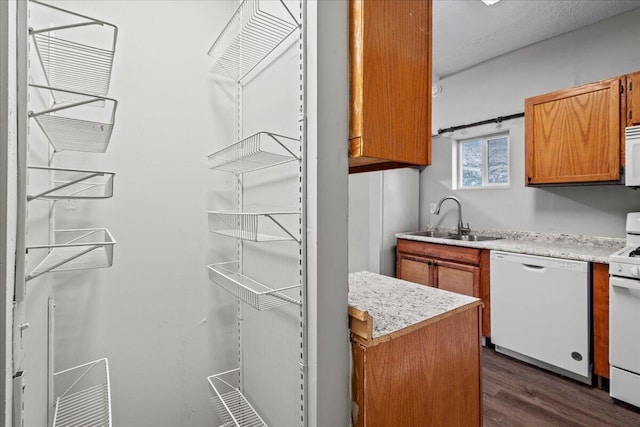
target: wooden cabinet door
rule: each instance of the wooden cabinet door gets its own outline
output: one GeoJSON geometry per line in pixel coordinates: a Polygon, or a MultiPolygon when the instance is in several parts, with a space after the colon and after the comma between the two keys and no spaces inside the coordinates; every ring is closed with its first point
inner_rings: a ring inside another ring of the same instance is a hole
{"type": "Polygon", "coordinates": [[[480,298],[483,302],[482,317],[482,335],[490,338],[490,251],[472,248],[397,239],[397,270],[396,277],[402,279],[480,298]]]}
{"type": "Polygon", "coordinates": [[[631,126],[640,125],[640,71],[626,76],[627,88],[627,106],[626,125],[631,126]]]}
{"type": "Polygon", "coordinates": [[[622,136],[620,119],[621,115],[621,86],[624,78],[615,78],[525,99],[525,164],[526,185],[618,181],[620,176],[622,136]]]}
{"type": "Polygon", "coordinates": [[[350,173],[419,165],[429,165],[431,160],[431,52],[432,0],[349,0],[350,96],[349,157],[350,173]]]}
{"type": "Polygon", "coordinates": [[[479,297],[480,295],[479,285],[480,279],[480,267],[442,261],[436,261],[435,273],[436,279],[436,286],[441,289],[470,296],[479,297]]]}
{"type": "Polygon", "coordinates": [[[609,264],[594,263],[592,272],[593,290],[593,335],[594,357],[594,373],[600,377],[609,378],[609,273],[609,264]]]}
{"type": "Polygon", "coordinates": [[[397,262],[397,278],[428,286],[433,286],[432,260],[424,258],[399,255],[397,262]]]}

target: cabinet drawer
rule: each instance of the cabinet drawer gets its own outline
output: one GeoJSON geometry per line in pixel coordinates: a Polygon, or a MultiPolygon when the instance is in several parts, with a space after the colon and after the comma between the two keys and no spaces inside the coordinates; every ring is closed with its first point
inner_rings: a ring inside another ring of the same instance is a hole
{"type": "Polygon", "coordinates": [[[398,252],[407,253],[427,257],[443,259],[458,262],[476,265],[480,265],[480,249],[429,243],[407,240],[398,239],[397,244],[397,248],[398,252]]]}

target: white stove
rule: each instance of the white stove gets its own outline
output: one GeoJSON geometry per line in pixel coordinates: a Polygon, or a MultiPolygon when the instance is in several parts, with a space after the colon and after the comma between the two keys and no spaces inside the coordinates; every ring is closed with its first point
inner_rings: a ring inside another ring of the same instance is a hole
{"type": "Polygon", "coordinates": [[[640,407],[640,327],[640,265],[640,212],[628,213],[626,226],[627,236],[627,246],[609,257],[609,325],[610,393],[612,397],[640,407]]]}

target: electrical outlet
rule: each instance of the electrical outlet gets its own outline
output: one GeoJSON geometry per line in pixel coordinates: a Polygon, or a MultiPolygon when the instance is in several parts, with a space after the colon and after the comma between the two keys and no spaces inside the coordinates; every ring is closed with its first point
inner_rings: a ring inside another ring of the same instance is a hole
{"type": "Polygon", "coordinates": [[[436,203],[431,203],[430,206],[430,213],[435,213],[436,209],[436,203]]]}

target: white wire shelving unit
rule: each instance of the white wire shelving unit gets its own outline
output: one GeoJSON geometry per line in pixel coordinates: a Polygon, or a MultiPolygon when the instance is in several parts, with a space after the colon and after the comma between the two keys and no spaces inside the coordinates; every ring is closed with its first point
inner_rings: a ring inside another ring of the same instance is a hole
{"type": "Polygon", "coordinates": [[[115,240],[107,228],[93,228],[91,229],[69,229],[55,230],[55,243],[49,244],[27,246],[27,250],[45,249],[49,251],[47,255],[26,277],[26,282],[48,272],[91,269],[111,267],[113,260],[113,253],[115,240]]]}
{"type": "Polygon", "coordinates": [[[209,275],[210,279],[219,286],[257,310],[261,311],[270,309],[287,304],[293,304],[302,305],[299,300],[287,294],[291,291],[301,289],[299,284],[274,289],[240,273],[240,264],[238,260],[229,262],[212,264],[208,265],[209,275]]]}
{"type": "Polygon", "coordinates": [[[300,216],[300,212],[273,212],[253,213],[230,211],[209,211],[209,230],[214,233],[228,237],[249,241],[258,242],[293,241],[300,242],[299,233],[291,230],[296,229],[296,225],[299,221],[300,216]]]}
{"type": "Polygon", "coordinates": [[[76,97],[61,103],[55,103],[49,108],[37,112],[29,111],[29,117],[34,119],[56,152],[66,150],[101,153],[105,152],[109,144],[115,121],[115,115],[118,102],[114,99],[102,96],[86,94],[53,87],[34,84],[28,85],[36,89],[46,91],[54,97],[53,93],[65,93],[76,97]],[[89,109],[87,106],[94,107],[89,109]]]}
{"type": "Polygon", "coordinates": [[[27,195],[27,201],[40,199],[49,200],[90,199],[104,199],[113,197],[113,189],[115,173],[111,172],[90,170],[61,168],[38,166],[28,166],[29,173],[40,173],[52,175],[50,187],[40,189],[33,191],[27,195]]]}
{"type": "Polygon", "coordinates": [[[231,426],[236,427],[267,427],[267,425],[242,393],[239,388],[233,385],[239,383],[240,369],[236,368],[231,370],[210,376],[207,379],[209,383],[211,394],[211,401],[218,415],[223,423],[223,427],[231,426]]]}
{"type": "MultiPolygon", "coordinates": [[[[118,30],[115,25],[35,0],[31,0],[31,3],[47,8],[57,25],[40,28],[29,28],[29,33],[32,39],[38,59],[41,65],[48,85],[72,91],[102,96],[106,96],[109,90],[112,72],[118,30]]],[[[64,99],[64,95],[55,100],[64,99]]]]}
{"type": "Polygon", "coordinates": [[[103,358],[52,374],[56,392],[54,414],[52,427],[112,427],[111,404],[111,396],[108,360],[103,358]]]}
{"type": "Polygon", "coordinates": [[[226,26],[208,51],[208,55],[214,58],[214,64],[211,70],[213,74],[229,77],[236,81],[240,81],[258,65],[300,26],[298,22],[283,1],[259,0],[248,1],[244,0],[226,26]]]}
{"type": "MultiPolygon", "coordinates": [[[[243,328],[251,329],[254,335],[262,320],[281,322],[287,335],[291,326],[295,341],[301,337],[300,320],[291,325],[270,310],[281,306],[286,313],[295,311],[296,305],[301,318],[303,309],[303,236],[302,144],[303,138],[301,121],[302,97],[297,88],[291,94],[291,102],[300,102],[300,107],[292,122],[285,122],[285,128],[299,127],[299,136],[293,138],[288,130],[280,134],[258,126],[259,131],[245,138],[243,102],[246,88],[243,82],[267,76],[259,75],[285,53],[296,39],[301,46],[302,33],[295,37],[297,31],[302,30],[303,8],[301,1],[298,19],[292,12],[293,2],[287,3],[283,0],[243,0],[208,51],[213,63],[210,73],[237,82],[237,141],[209,155],[208,164],[210,169],[236,174],[236,211],[213,210],[208,212],[209,231],[218,235],[237,239],[235,261],[207,265],[211,281],[236,297],[238,314],[238,368],[207,377],[212,394],[211,401],[224,427],[248,427],[267,426],[265,420],[291,416],[285,410],[272,407],[260,416],[247,398],[263,381],[268,382],[273,374],[282,380],[280,371],[255,375],[256,368],[266,362],[255,353],[255,346],[261,347],[261,341],[243,336],[243,328]],[[286,280],[272,282],[262,281],[257,277],[267,267],[259,262],[254,265],[247,264],[257,260],[254,248],[244,247],[244,242],[292,242],[277,247],[290,257],[289,249],[295,250],[295,257],[291,257],[298,271],[293,285],[288,275],[286,280]],[[289,202],[273,203],[255,192],[252,184],[276,175],[279,180],[267,184],[284,183],[289,177],[298,194],[298,205],[289,210],[289,202]],[[286,164],[297,164],[297,174],[292,174],[293,166],[285,168],[283,175],[271,171],[248,176],[244,174],[286,164]],[[265,313],[243,312],[244,305],[265,313]]],[[[299,408],[297,393],[302,387],[296,363],[294,375],[288,377],[296,394],[295,407],[299,408]]],[[[297,340],[285,358],[295,360],[299,352],[297,340]]],[[[261,409],[265,411],[265,396],[256,393],[253,397],[261,409]]],[[[302,63],[291,68],[292,74],[303,72],[302,63]]],[[[287,110],[275,118],[286,120],[287,110]]],[[[274,334],[278,339],[287,338],[274,334]]],[[[293,88],[285,84],[288,91],[293,88]]],[[[277,408],[285,402],[278,402],[277,408]]]]}
{"type": "Polygon", "coordinates": [[[239,174],[262,169],[301,159],[294,152],[294,144],[299,144],[299,139],[276,134],[269,132],[259,132],[228,146],[208,156],[209,166],[210,169],[223,171],[239,174]]]}

